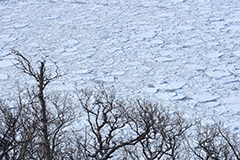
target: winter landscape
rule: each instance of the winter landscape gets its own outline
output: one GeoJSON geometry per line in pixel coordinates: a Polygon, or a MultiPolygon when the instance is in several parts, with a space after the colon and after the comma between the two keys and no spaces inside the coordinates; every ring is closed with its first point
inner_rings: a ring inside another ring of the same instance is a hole
{"type": "MultiPolygon", "coordinates": [[[[20,83],[22,87],[35,83],[32,78],[20,72],[15,66],[15,55],[10,51],[13,49],[18,51],[22,54],[30,57],[36,64],[45,56],[57,65],[65,75],[50,84],[49,90],[57,90],[72,93],[76,84],[82,88],[93,88],[100,83],[107,87],[114,85],[117,97],[130,99],[145,98],[168,108],[172,111],[184,111],[188,119],[200,117],[206,122],[210,122],[214,119],[223,121],[231,131],[240,133],[240,25],[240,4],[238,0],[42,0],[0,0],[0,96],[9,99],[18,92],[17,87],[20,83]]],[[[48,63],[51,69],[52,63],[48,63]]]]}

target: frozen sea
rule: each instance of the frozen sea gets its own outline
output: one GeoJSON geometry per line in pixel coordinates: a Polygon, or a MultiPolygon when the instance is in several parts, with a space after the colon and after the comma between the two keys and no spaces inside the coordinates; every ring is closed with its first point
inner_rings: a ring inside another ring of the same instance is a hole
{"type": "Polygon", "coordinates": [[[44,56],[56,63],[66,75],[51,84],[50,89],[72,91],[76,82],[78,86],[91,88],[102,82],[107,86],[114,85],[118,96],[124,98],[133,98],[142,97],[159,103],[173,110],[178,110],[186,112],[189,118],[202,117],[207,121],[213,118],[224,122],[233,130],[240,132],[240,7],[239,0],[17,0],[0,0],[0,96],[10,98],[17,90],[17,85],[25,86],[34,82],[31,78],[19,72],[14,66],[14,56],[11,52],[12,48],[24,54],[32,57],[32,61],[36,63],[44,56]]]}

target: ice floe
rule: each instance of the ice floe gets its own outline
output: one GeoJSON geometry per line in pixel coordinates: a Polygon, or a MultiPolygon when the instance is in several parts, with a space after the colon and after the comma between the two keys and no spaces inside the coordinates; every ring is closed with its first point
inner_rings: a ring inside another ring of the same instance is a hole
{"type": "Polygon", "coordinates": [[[8,67],[13,65],[13,62],[10,60],[1,60],[0,58],[0,68],[3,68],[8,67]]]}
{"type": "Polygon", "coordinates": [[[0,80],[7,80],[8,79],[8,75],[4,74],[0,74],[0,80]]]}
{"type": "Polygon", "coordinates": [[[186,82],[162,82],[164,83],[156,84],[156,87],[160,90],[168,92],[173,92],[177,90],[182,89],[186,84],[186,82]]]}
{"type": "Polygon", "coordinates": [[[207,94],[208,93],[201,95],[202,94],[198,95],[193,95],[193,98],[199,102],[207,103],[210,102],[214,102],[219,98],[221,97],[219,95],[215,95],[207,94]]]}
{"type": "Polygon", "coordinates": [[[168,57],[158,57],[154,59],[155,61],[160,62],[169,62],[177,60],[176,59],[168,57]]]}
{"type": "Polygon", "coordinates": [[[216,52],[214,53],[207,53],[203,55],[209,58],[219,58],[225,54],[222,52],[218,52],[220,53],[216,52]]]}
{"type": "Polygon", "coordinates": [[[232,73],[229,72],[224,70],[206,70],[205,73],[207,75],[214,78],[220,78],[228,76],[230,76],[232,73]]]}

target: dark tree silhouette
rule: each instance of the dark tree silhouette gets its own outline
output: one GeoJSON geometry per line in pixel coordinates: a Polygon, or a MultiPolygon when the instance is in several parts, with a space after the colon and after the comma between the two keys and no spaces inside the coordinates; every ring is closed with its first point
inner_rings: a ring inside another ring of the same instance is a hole
{"type": "Polygon", "coordinates": [[[184,113],[170,111],[166,108],[157,104],[144,99],[130,100],[121,100],[116,97],[114,88],[105,88],[101,85],[92,91],[85,89],[76,89],[76,96],[72,98],[67,94],[60,92],[46,92],[46,87],[58,78],[62,76],[57,65],[53,68],[46,68],[47,57],[43,58],[39,64],[32,63],[30,59],[17,51],[11,50],[16,56],[16,66],[19,70],[33,78],[35,83],[32,88],[28,87],[19,92],[18,99],[11,101],[0,99],[0,160],[4,159],[7,160],[11,159],[18,160],[30,159],[37,160],[74,160],[78,159],[87,160],[105,160],[109,159],[138,160],[147,159],[145,160],[185,159],[220,160],[224,159],[229,160],[240,160],[240,144],[239,135],[232,132],[221,123],[207,124],[203,124],[199,121],[190,122],[184,118],[184,113]],[[82,119],[81,123],[83,127],[72,130],[70,126],[75,119],[76,113],[80,114],[78,118],[83,115],[87,119],[82,119]]]}

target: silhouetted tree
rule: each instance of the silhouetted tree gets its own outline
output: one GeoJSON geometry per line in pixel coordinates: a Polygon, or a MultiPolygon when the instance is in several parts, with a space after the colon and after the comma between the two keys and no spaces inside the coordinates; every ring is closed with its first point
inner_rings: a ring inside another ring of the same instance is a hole
{"type": "MultiPolygon", "coordinates": [[[[61,76],[57,64],[54,71],[48,70],[46,67],[46,59],[43,58],[38,69],[36,69],[36,65],[31,63],[29,59],[17,51],[13,50],[12,52],[16,55],[17,62],[16,67],[26,74],[32,77],[36,81],[36,86],[32,89],[26,88],[22,94],[24,96],[19,96],[19,100],[16,108],[13,111],[10,106],[4,107],[1,107],[1,113],[5,118],[1,120],[6,126],[3,132],[2,130],[1,146],[3,150],[1,157],[5,156],[5,159],[9,159],[9,151],[13,150],[12,159],[48,159],[46,160],[60,159],[66,156],[63,153],[65,145],[63,144],[67,141],[66,134],[67,130],[65,128],[70,125],[74,118],[74,106],[71,100],[67,94],[52,93],[46,97],[45,92],[47,85],[61,76]]],[[[4,106],[4,102],[0,105],[4,106]]]]}
{"type": "Polygon", "coordinates": [[[224,128],[223,124],[219,122],[220,123],[208,124],[204,124],[200,123],[196,126],[195,135],[190,135],[193,137],[186,140],[190,141],[189,143],[189,147],[190,151],[200,159],[204,160],[206,159],[223,160],[221,159],[232,160],[239,160],[240,158],[240,148],[239,150],[240,143],[238,135],[236,133],[234,134],[229,131],[229,129],[225,128],[224,128]]]}
{"type": "Polygon", "coordinates": [[[174,160],[178,159],[227,160],[240,160],[240,147],[239,135],[231,132],[220,123],[208,124],[203,124],[199,121],[190,122],[184,118],[184,113],[170,111],[166,108],[157,104],[143,99],[131,100],[121,100],[117,98],[113,87],[107,89],[102,85],[91,91],[87,89],[76,89],[76,99],[73,99],[67,94],[59,92],[46,92],[46,87],[53,81],[62,76],[56,63],[54,70],[46,68],[46,57],[41,60],[39,64],[34,64],[25,56],[17,51],[12,51],[16,56],[16,67],[35,80],[35,85],[19,91],[18,99],[13,101],[0,100],[0,160],[5,159],[23,160],[26,159],[41,160],[45,159],[50,160],[74,160],[78,159],[89,160],[93,159],[98,160],[116,159],[131,160],[164,160],[169,159],[174,160]],[[82,125],[75,129],[70,129],[77,113],[79,117],[84,116],[81,122],[82,125]]]}

